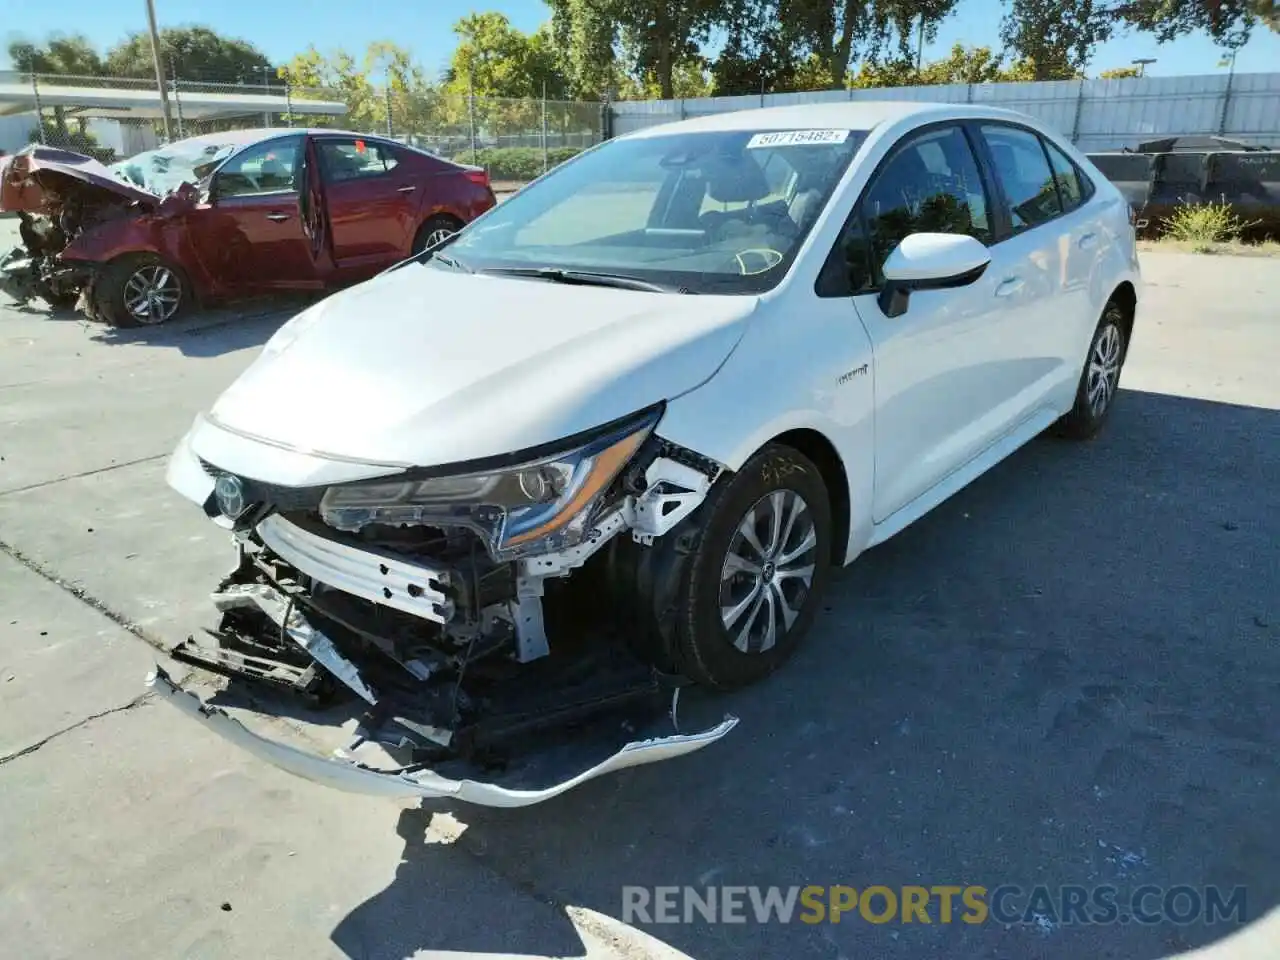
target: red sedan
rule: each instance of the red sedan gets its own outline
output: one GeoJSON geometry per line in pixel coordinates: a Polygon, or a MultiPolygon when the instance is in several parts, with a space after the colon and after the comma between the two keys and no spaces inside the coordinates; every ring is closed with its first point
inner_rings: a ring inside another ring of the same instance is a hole
{"type": "Polygon", "coordinates": [[[168,321],[192,304],[276,291],[319,290],[361,281],[448,235],[496,204],[485,170],[459,165],[392,140],[361,134],[324,130],[269,129],[212,134],[176,142],[109,167],[80,154],[35,145],[0,162],[0,211],[18,211],[23,245],[0,260],[0,286],[22,301],[38,297],[58,306],[78,305],[88,316],[119,326],[153,325],[168,321]]]}

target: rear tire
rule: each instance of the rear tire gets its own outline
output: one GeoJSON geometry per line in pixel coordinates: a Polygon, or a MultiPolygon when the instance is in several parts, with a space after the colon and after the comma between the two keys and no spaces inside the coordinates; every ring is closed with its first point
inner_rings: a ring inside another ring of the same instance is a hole
{"type": "Polygon", "coordinates": [[[425,221],[420,227],[415,237],[412,251],[413,255],[420,254],[432,245],[460,230],[463,224],[455,218],[447,215],[436,215],[425,221]]]}
{"type": "Polygon", "coordinates": [[[181,314],[191,299],[190,286],[181,270],[152,254],[134,254],[121,257],[104,266],[94,284],[93,296],[96,316],[112,326],[127,328],[159,325],[170,321],[181,314]]]}
{"type": "Polygon", "coordinates": [[[734,474],[720,480],[688,522],[696,526],[687,533],[679,526],[666,536],[688,535],[686,576],[677,594],[668,647],[677,671],[697,683],[722,690],[737,689],[767,677],[789,659],[809,629],[830,572],[832,521],[828,491],[818,467],[798,450],[779,444],[768,444],[734,474]]]}
{"type": "Polygon", "coordinates": [[[1118,303],[1109,302],[1092,338],[1078,385],[1075,402],[1071,410],[1054,425],[1053,432],[1058,436],[1074,440],[1088,440],[1100,431],[1114,406],[1121,372],[1127,355],[1126,317],[1118,303]]]}

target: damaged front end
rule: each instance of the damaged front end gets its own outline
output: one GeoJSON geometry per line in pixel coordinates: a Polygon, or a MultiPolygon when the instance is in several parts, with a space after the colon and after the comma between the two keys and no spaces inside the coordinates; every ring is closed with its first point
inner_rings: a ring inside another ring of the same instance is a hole
{"type": "Polygon", "coordinates": [[[721,467],[653,435],[660,408],[608,426],[546,455],[459,472],[405,471],[395,476],[310,487],[276,487],[228,472],[198,458],[185,443],[170,466],[170,482],[235,533],[240,562],[212,597],[221,617],[217,628],[176,647],[173,658],[322,707],[343,703],[356,722],[351,743],[326,758],[259,737],[226,713],[181,690],[159,669],[149,682],[164,699],[257,756],[300,776],[348,790],[401,797],[449,797],[496,807],[537,803],[605,773],[690,752],[717,740],[737,723],[732,716],[694,735],[679,732],[678,702],[683,681],[663,671],[667,661],[652,639],[633,636],[618,604],[644,602],[661,611],[682,574],[679,545],[648,549],[699,507],[721,467]]]}
{"type": "Polygon", "coordinates": [[[82,235],[104,223],[148,209],[158,203],[157,197],[117,180],[105,166],[90,157],[46,147],[33,146],[0,162],[0,212],[17,213],[21,244],[0,255],[0,289],[23,306],[38,298],[57,308],[72,308],[94,275],[93,263],[64,260],[61,253],[82,235]]]}
{"type": "Polygon", "coordinates": [[[21,245],[0,255],[0,289],[21,306],[38,299],[56,308],[69,308],[75,305],[81,291],[91,278],[92,272],[85,264],[63,262],[59,255],[78,231],[82,222],[74,210],[64,213],[62,208],[57,216],[35,216],[23,211],[18,212],[21,245]]]}

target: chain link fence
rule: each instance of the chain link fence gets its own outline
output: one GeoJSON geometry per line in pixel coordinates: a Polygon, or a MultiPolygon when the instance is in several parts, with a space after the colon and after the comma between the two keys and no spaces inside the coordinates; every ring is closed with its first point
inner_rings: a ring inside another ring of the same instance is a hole
{"type": "Polygon", "coordinates": [[[295,87],[268,75],[261,84],[227,84],[169,78],[161,90],[154,79],[12,73],[0,74],[0,150],[11,152],[32,141],[71,150],[111,163],[174,140],[229,130],[267,127],[332,128],[390,137],[457,162],[485,166],[494,181],[525,182],[603,138],[605,104],[531,99],[503,99],[445,93],[435,90],[402,90],[393,85],[354,84],[348,88],[295,87]]]}

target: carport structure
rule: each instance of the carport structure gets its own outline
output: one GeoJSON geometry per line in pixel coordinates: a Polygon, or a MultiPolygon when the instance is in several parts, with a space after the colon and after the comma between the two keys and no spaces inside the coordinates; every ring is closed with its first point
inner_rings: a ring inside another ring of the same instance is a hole
{"type": "MultiPolygon", "coordinates": [[[[163,99],[155,86],[144,81],[123,81],[107,78],[45,76],[0,71],[0,117],[42,112],[47,109],[58,109],[68,118],[120,121],[126,123],[161,121],[165,115],[163,99]]],[[[291,125],[294,117],[343,116],[349,111],[344,102],[295,95],[286,87],[283,94],[237,85],[185,84],[179,81],[166,91],[176,136],[184,136],[183,124],[280,115],[291,125]]]]}

